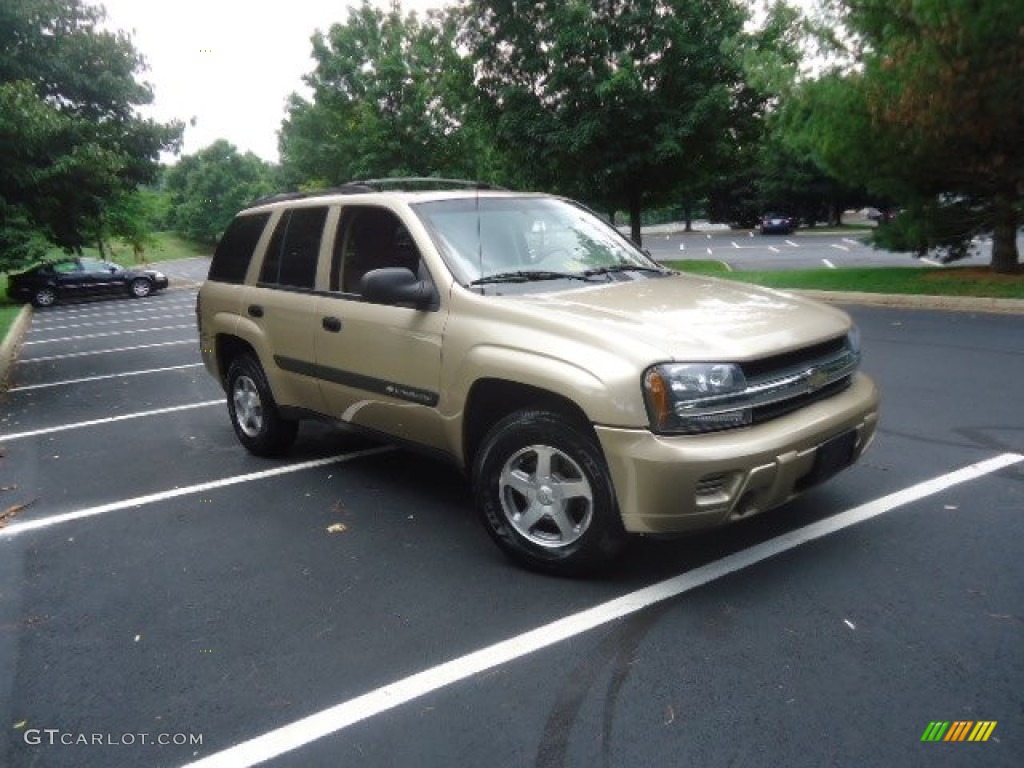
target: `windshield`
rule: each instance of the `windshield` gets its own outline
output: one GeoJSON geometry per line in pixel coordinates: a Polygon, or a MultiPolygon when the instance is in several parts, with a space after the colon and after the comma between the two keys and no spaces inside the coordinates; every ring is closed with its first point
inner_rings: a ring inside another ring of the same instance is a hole
{"type": "Polygon", "coordinates": [[[588,211],[561,199],[542,197],[480,197],[419,203],[413,206],[429,230],[456,278],[465,285],[509,280],[534,280],[569,279],[634,270],[662,273],[663,269],[611,227],[588,211]]]}

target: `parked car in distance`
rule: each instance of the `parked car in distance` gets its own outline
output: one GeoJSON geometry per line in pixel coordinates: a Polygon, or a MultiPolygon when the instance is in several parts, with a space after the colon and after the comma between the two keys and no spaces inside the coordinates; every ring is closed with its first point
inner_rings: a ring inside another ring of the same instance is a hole
{"type": "Polygon", "coordinates": [[[885,208],[881,209],[873,208],[866,209],[866,218],[876,223],[876,225],[881,225],[893,221],[899,213],[899,209],[893,208],[885,208]]]}
{"type": "Polygon", "coordinates": [[[478,516],[497,546],[517,562],[549,573],[580,574],[609,565],[630,535],[674,534],[733,523],[779,506],[856,462],[870,443],[877,425],[878,393],[872,380],[860,372],[860,341],[850,317],[837,308],[753,286],[675,272],[652,260],[615,229],[573,201],[551,196],[489,189],[474,182],[389,179],[357,182],[317,194],[288,193],[259,201],[237,215],[221,239],[197,299],[199,343],[205,366],[225,391],[227,413],[240,444],[255,455],[276,456],[290,450],[300,419],[323,419],[444,457],[464,470],[472,485],[478,516]]]}
{"type": "Polygon", "coordinates": [[[770,213],[763,214],[760,224],[760,230],[761,234],[790,234],[796,229],[797,225],[796,218],[777,213],[770,213]]]}
{"type": "Polygon", "coordinates": [[[64,300],[108,294],[131,296],[140,299],[168,286],[168,278],[158,270],[125,268],[114,263],[90,258],[70,258],[65,260],[45,263],[21,273],[10,275],[8,281],[8,295],[12,300],[22,302],[29,301],[37,307],[47,307],[64,300]]]}

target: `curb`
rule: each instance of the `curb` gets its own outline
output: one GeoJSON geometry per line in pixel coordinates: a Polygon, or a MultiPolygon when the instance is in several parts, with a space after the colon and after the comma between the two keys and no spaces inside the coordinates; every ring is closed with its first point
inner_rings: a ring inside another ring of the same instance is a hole
{"type": "Polygon", "coordinates": [[[843,304],[851,304],[868,306],[945,311],[976,312],[1002,314],[1024,314],[1024,299],[1015,299],[955,296],[941,296],[902,294],[881,294],[862,292],[838,292],[814,290],[792,290],[788,292],[825,302],[843,304]]]}
{"type": "Polygon", "coordinates": [[[0,391],[5,391],[7,387],[8,377],[16,358],[17,351],[30,323],[32,315],[32,308],[30,304],[25,304],[12,324],[6,336],[0,343],[0,391]]]}

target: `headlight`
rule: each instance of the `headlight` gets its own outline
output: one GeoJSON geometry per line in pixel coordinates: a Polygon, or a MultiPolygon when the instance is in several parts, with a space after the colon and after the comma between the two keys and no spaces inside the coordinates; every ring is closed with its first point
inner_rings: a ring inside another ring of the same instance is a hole
{"type": "Polygon", "coordinates": [[[739,366],[731,363],[687,363],[656,365],[646,371],[643,381],[645,400],[652,427],[655,431],[694,434],[749,425],[752,420],[752,412],[746,392],[748,382],[739,366]]]}

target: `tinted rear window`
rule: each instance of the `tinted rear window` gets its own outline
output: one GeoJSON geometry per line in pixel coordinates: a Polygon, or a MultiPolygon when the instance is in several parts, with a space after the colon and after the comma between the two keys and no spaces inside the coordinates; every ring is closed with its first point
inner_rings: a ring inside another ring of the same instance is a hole
{"type": "Polygon", "coordinates": [[[269,217],[269,212],[252,215],[236,217],[221,238],[212,260],[208,276],[209,280],[239,284],[243,282],[254,250],[269,217]]]}
{"type": "Polygon", "coordinates": [[[260,284],[277,285],[309,289],[313,289],[321,238],[328,211],[326,207],[295,208],[285,213],[278,224],[267,250],[260,276],[260,284]]]}

